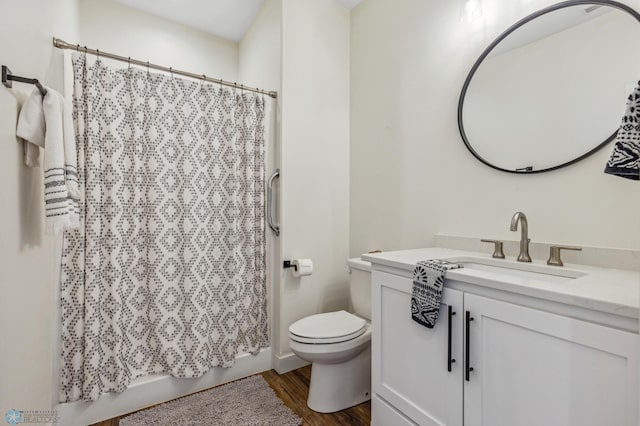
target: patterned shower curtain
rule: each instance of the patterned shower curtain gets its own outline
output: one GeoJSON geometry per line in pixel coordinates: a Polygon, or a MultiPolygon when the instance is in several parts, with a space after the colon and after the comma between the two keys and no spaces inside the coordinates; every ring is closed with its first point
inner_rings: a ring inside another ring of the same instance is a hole
{"type": "Polygon", "coordinates": [[[62,353],[61,402],[97,399],[102,393],[122,391],[137,377],[160,372],[183,378],[200,376],[215,366],[230,367],[239,352],[255,352],[269,345],[266,313],[264,197],[265,167],[264,149],[265,103],[263,96],[136,69],[115,70],[98,61],[89,66],[85,55],[73,55],[74,81],[74,118],[77,135],[79,180],[83,197],[80,229],[65,231],[61,273],[62,353]]]}

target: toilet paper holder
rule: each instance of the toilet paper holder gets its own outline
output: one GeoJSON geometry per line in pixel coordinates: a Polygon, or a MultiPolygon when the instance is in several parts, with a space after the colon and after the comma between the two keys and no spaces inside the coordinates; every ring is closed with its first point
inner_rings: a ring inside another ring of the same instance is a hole
{"type": "Polygon", "coordinates": [[[283,261],[283,266],[285,269],[289,268],[293,268],[292,274],[295,278],[308,276],[313,274],[313,263],[312,259],[304,258],[298,258],[300,259],[287,260],[283,261]]]}
{"type": "Polygon", "coordinates": [[[312,275],[314,271],[312,259],[308,258],[295,258],[297,259],[283,261],[283,266],[285,269],[289,268],[293,268],[292,274],[295,278],[308,276],[312,275]]]}
{"type": "Polygon", "coordinates": [[[286,260],[284,261],[283,262],[283,268],[287,269],[290,268],[294,268],[297,272],[297,265],[293,264],[292,264],[290,260],[286,260]]]}

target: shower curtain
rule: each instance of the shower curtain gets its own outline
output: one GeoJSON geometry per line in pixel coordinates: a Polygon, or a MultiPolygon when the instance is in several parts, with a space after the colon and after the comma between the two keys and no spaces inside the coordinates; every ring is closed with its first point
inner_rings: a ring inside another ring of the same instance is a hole
{"type": "Polygon", "coordinates": [[[198,377],[214,366],[230,367],[238,353],[255,352],[269,345],[266,312],[264,197],[265,167],[265,99],[261,95],[134,69],[115,70],[98,61],[89,66],[85,55],[74,54],[74,120],[77,134],[79,180],[82,194],[80,230],[65,231],[61,276],[62,350],[61,402],[97,399],[102,393],[123,391],[135,377],[164,372],[180,378],[198,377]]]}

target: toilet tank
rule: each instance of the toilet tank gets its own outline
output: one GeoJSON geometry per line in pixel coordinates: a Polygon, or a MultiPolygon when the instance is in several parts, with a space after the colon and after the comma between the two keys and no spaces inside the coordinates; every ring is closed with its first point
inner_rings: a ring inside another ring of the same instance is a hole
{"type": "Polygon", "coordinates": [[[371,266],[370,262],[362,260],[358,258],[347,259],[347,264],[350,275],[350,298],[355,314],[367,320],[371,320],[371,266]]]}

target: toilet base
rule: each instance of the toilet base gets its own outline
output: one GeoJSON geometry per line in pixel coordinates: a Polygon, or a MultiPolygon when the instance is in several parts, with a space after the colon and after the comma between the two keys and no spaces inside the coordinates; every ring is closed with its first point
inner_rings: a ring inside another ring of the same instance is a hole
{"type": "Polygon", "coordinates": [[[309,394],[307,404],[309,408],[317,412],[326,413],[336,412],[355,405],[362,403],[371,399],[371,346],[369,342],[364,350],[355,357],[345,362],[336,364],[321,364],[315,361],[312,366],[309,394]]]}

